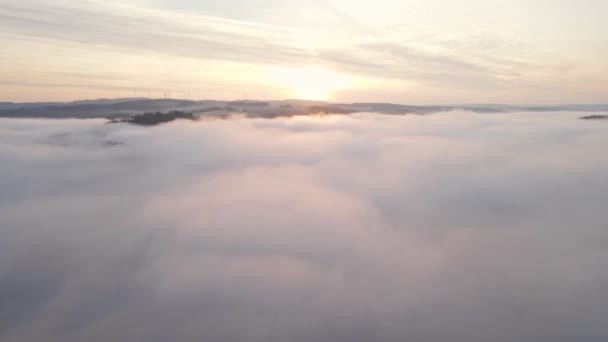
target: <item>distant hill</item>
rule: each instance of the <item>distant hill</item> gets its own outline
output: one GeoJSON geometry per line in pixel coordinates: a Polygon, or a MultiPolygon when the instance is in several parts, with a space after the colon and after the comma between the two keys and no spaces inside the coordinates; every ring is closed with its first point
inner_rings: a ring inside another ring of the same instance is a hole
{"type": "Polygon", "coordinates": [[[310,106],[308,109],[308,113],[313,114],[321,114],[319,113],[328,114],[349,114],[357,111],[355,110],[343,108],[336,106],[310,106]]]}
{"type": "Polygon", "coordinates": [[[196,119],[193,114],[179,111],[170,111],[172,112],[164,113],[159,112],[151,113],[145,113],[140,115],[136,115],[127,120],[126,122],[140,125],[149,126],[156,125],[173,121],[180,119],[192,120],[196,119]]]}
{"type": "Polygon", "coordinates": [[[591,116],[586,116],[580,117],[580,119],[587,120],[603,120],[608,119],[608,115],[589,115],[591,116]]]}
{"type": "Polygon", "coordinates": [[[116,117],[124,117],[141,114],[148,112],[189,111],[203,110],[209,107],[216,105],[216,101],[197,101],[166,99],[109,99],[105,100],[91,100],[79,101],[68,103],[45,103],[40,105],[24,104],[16,104],[0,106],[0,117],[18,117],[41,118],[93,118],[116,117]]]}
{"type": "Polygon", "coordinates": [[[459,105],[419,106],[388,103],[330,103],[322,101],[293,100],[271,101],[255,101],[251,100],[229,101],[220,101],[210,100],[200,101],[172,99],[125,98],[127,99],[109,99],[85,100],[65,103],[61,102],[22,103],[0,102],[0,117],[27,118],[125,118],[150,112],[164,112],[179,111],[193,113],[198,116],[219,117],[226,117],[236,112],[244,113],[250,117],[257,117],[270,118],[282,116],[305,115],[321,113],[346,114],[361,112],[373,112],[396,115],[415,114],[428,114],[456,110],[466,110],[481,113],[497,113],[521,111],[543,112],[554,111],[570,111],[587,112],[608,111],[608,105],[600,104],[567,105],[551,106],[522,106],[498,104],[475,104],[459,105]]]}

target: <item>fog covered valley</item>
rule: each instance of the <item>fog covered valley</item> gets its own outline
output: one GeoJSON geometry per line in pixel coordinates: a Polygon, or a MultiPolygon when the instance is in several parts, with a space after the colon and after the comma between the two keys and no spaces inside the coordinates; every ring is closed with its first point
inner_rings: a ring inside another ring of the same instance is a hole
{"type": "Polygon", "coordinates": [[[479,113],[452,109],[428,115],[387,115],[365,112],[342,115],[297,115],[272,119],[234,115],[222,120],[179,120],[149,128],[125,123],[107,124],[108,119],[68,119],[0,118],[0,341],[457,341],[606,341],[605,319],[608,315],[608,157],[608,121],[580,120],[580,110],[479,113]]]}

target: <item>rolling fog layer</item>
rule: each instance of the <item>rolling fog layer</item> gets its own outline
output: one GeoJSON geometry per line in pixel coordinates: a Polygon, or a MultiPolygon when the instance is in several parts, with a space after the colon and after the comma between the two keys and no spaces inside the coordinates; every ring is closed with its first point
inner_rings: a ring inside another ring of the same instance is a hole
{"type": "Polygon", "coordinates": [[[271,341],[360,341],[497,342],[568,341],[603,342],[608,340],[608,200],[608,122],[578,120],[575,113],[476,114],[452,112],[427,116],[393,116],[369,114],[266,120],[245,118],[221,121],[181,122],[150,128],[118,124],[105,126],[103,120],[70,120],[0,119],[0,341],[37,341],[271,341]]]}

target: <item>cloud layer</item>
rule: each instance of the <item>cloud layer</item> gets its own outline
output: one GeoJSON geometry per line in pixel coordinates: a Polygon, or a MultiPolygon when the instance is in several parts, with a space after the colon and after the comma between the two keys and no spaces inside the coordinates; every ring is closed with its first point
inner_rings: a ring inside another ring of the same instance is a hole
{"type": "Polygon", "coordinates": [[[429,116],[391,116],[368,114],[266,120],[242,119],[175,123],[152,128],[105,124],[100,120],[0,120],[0,299],[0,337],[1,341],[388,341],[606,341],[605,318],[608,313],[608,257],[606,159],[606,124],[576,120],[574,114],[478,114],[454,112],[429,116]],[[108,146],[105,141],[120,141],[124,145],[108,146]]]}

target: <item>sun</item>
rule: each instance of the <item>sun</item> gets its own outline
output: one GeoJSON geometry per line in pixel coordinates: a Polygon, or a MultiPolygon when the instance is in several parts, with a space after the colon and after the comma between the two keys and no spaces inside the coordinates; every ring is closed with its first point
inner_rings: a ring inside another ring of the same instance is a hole
{"type": "Polygon", "coordinates": [[[324,68],[316,66],[301,68],[276,68],[272,70],[272,79],[276,85],[289,91],[291,96],[298,99],[315,100],[328,100],[335,91],[349,88],[352,82],[349,78],[324,68]]]}

